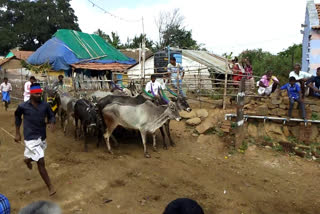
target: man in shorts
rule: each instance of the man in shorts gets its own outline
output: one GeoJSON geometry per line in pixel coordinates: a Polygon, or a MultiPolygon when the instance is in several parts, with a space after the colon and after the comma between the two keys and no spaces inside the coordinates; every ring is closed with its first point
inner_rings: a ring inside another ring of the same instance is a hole
{"type": "Polygon", "coordinates": [[[44,152],[47,146],[46,141],[46,123],[45,119],[48,118],[48,122],[50,125],[53,132],[54,129],[55,117],[48,103],[41,101],[42,90],[39,83],[33,83],[30,87],[30,100],[20,104],[15,112],[15,116],[16,132],[15,140],[18,144],[21,141],[20,128],[22,121],[22,114],[23,116],[23,130],[25,147],[24,156],[25,157],[24,161],[29,169],[31,170],[33,161],[37,162],[39,172],[41,176],[48,188],[50,196],[55,194],[56,192],[52,185],[45,166],[44,156],[44,152]]]}

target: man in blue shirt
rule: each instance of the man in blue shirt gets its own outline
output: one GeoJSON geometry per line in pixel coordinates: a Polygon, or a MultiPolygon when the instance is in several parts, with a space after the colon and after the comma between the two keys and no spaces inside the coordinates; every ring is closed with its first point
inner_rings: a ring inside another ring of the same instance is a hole
{"type": "Polygon", "coordinates": [[[55,118],[49,104],[41,101],[42,89],[38,83],[33,83],[30,87],[30,100],[27,101],[19,105],[15,112],[15,116],[16,132],[15,140],[18,144],[21,141],[20,128],[22,122],[21,118],[23,114],[23,131],[24,137],[25,149],[24,153],[25,159],[24,161],[29,169],[32,170],[32,161],[37,162],[39,172],[42,178],[48,187],[50,196],[56,193],[52,185],[45,166],[44,156],[44,152],[47,146],[46,141],[46,122],[45,120],[47,116],[50,125],[52,130],[54,130],[55,118]]]}
{"type": "Polygon", "coordinates": [[[300,86],[296,83],[296,81],[295,77],[290,77],[289,79],[289,83],[286,84],[281,87],[280,90],[287,90],[288,95],[290,102],[288,116],[290,119],[292,115],[292,111],[294,104],[294,102],[298,102],[299,103],[299,107],[302,112],[302,118],[305,119],[305,108],[303,100],[301,94],[301,90],[300,86]]]}
{"type": "Polygon", "coordinates": [[[317,73],[316,73],[317,75],[308,80],[306,84],[312,89],[313,95],[314,96],[318,97],[319,99],[320,97],[320,67],[318,68],[317,69],[317,73]]]}

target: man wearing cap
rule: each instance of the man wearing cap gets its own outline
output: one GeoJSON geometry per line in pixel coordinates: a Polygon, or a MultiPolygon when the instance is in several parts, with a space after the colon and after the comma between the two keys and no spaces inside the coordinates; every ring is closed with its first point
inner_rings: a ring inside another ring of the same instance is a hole
{"type": "Polygon", "coordinates": [[[45,165],[44,156],[44,152],[47,146],[46,139],[46,123],[45,118],[47,117],[49,123],[52,130],[54,130],[55,118],[53,113],[48,103],[41,101],[42,90],[39,83],[33,83],[30,87],[30,100],[27,101],[19,105],[15,112],[15,116],[16,132],[15,140],[18,144],[21,141],[20,128],[22,122],[21,118],[23,114],[23,130],[25,147],[24,156],[25,157],[24,162],[31,171],[33,161],[37,162],[39,172],[42,178],[48,187],[50,196],[55,194],[55,191],[48,175],[45,165]]]}
{"type": "Polygon", "coordinates": [[[29,81],[26,82],[24,86],[24,95],[23,93],[24,98],[24,102],[28,101],[30,98],[30,88],[31,84],[35,83],[36,82],[36,78],[33,76],[31,76],[29,80],[29,81]]]}

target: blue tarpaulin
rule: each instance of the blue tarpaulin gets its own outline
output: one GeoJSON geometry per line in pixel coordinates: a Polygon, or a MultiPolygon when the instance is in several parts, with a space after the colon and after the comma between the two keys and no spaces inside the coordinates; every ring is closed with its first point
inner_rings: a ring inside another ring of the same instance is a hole
{"type": "Polygon", "coordinates": [[[49,62],[52,67],[53,70],[68,70],[70,69],[70,65],[76,63],[80,61],[73,52],[69,49],[65,43],[56,38],[53,38],[49,40],[39,48],[38,48],[36,52],[31,55],[27,60],[28,63],[34,65],[40,65],[49,62]]]}
{"type": "MultiPolygon", "coordinates": [[[[95,44],[101,43],[96,48],[108,54],[100,59],[80,59],[79,51],[86,52],[92,49],[95,54],[98,50],[94,51],[94,47],[88,46],[88,43],[81,43],[81,45],[76,45],[71,42],[75,42],[68,37],[66,37],[73,32],[69,30],[61,30],[56,33],[65,33],[67,36],[65,37],[68,42],[73,45],[72,48],[65,42],[55,36],[44,44],[33,53],[27,60],[28,63],[34,65],[40,65],[45,63],[49,63],[54,71],[63,70],[67,71],[71,69],[71,64],[80,63],[100,63],[105,64],[116,63],[127,64],[131,65],[136,63],[135,60],[127,57],[110,45],[100,38],[95,35],[81,33],[82,37],[88,36],[87,40],[81,40],[83,42],[91,42],[95,44]],[[77,54],[74,52],[78,50],[77,54]]],[[[80,36],[78,39],[80,42],[80,36]]]]}

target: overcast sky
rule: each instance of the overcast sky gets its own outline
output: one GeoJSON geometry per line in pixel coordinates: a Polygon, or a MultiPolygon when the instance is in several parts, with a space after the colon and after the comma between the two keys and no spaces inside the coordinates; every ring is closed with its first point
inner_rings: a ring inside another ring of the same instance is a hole
{"type": "MultiPolygon", "coordinates": [[[[199,43],[203,43],[207,49],[215,53],[221,54],[227,52],[233,52],[237,54],[244,50],[258,48],[275,53],[279,52],[293,44],[297,44],[302,42],[301,25],[304,21],[306,5],[306,0],[195,0],[106,0],[90,0],[107,11],[119,17],[130,20],[139,20],[143,15],[145,26],[145,32],[150,39],[158,41],[157,29],[154,20],[158,15],[160,11],[168,11],[178,7],[185,18],[184,22],[186,29],[192,30],[193,38],[199,43]]],[[[93,6],[88,0],[72,0],[71,4],[79,20],[79,24],[82,31],[88,33],[92,33],[99,28],[108,33],[113,31],[118,33],[123,43],[127,40],[127,36],[131,38],[142,33],[142,26],[141,21],[135,22],[124,21],[105,13],[98,8],[93,6]]]]}

